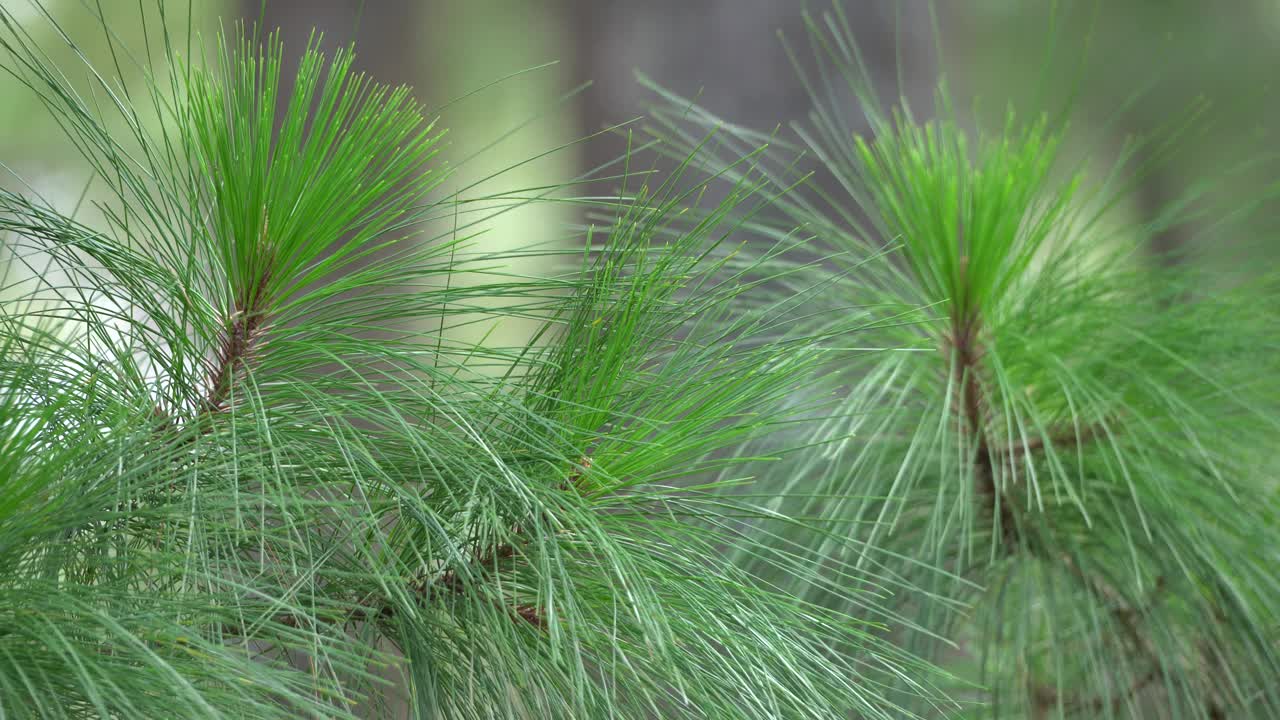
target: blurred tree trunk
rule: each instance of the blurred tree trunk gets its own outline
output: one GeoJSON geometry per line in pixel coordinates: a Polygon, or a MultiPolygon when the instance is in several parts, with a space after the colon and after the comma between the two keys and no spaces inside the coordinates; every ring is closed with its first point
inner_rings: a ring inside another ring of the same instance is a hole
{"type": "MultiPolygon", "coordinates": [[[[578,80],[569,62],[496,83],[499,79],[564,57],[569,23],[560,0],[240,0],[239,16],[269,32],[279,26],[285,45],[284,73],[286,88],[313,27],[323,34],[326,53],[355,41],[356,67],[381,83],[410,85],[429,112],[441,113],[440,129],[448,128],[440,159],[452,165],[450,179],[440,187],[440,194],[459,192],[470,198],[504,189],[540,187],[569,180],[580,172],[576,148],[559,151],[531,163],[526,160],[578,138],[582,132],[567,105],[556,106],[557,98],[578,80]],[[476,92],[459,103],[450,102],[476,92]],[[492,182],[479,182],[493,174],[492,182]]],[[[558,206],[536,203],[504,213],[477,227],[464,227],[462,235],[484,232],[483,244],[489,251],[517,244],[553,243],[563,237],[565,223],[573,218],[558,206]]],[[[530,330],[513,322],[493,337],[510,341],[530,330]]],[[[464,334],[480,336],[488,330],[477,322],[464,334]]],[[[448,227],[423,228],[426,237],[448,231],[448,227]]],[[[473,220],[480,212],[473,208],[463,219],[473,220]]]]}
{"type": "MultiPolygon", "coordinates": [[[[640,70],[661,85],[685,97],[698,97],[699,105],[736,124],[763,130],[804,117],[812,106],[777,34],[783,33],[803,63],[811,57],[800,4],[775,0],[647,0],[573,0],[571,13],[578,63],[584,75],[597,81],[580,106],[583,126],[588,133],[641,114],[654,99],[635,82],[633,73],[640,70]]],[[[935,75],[927,5],[923,3],[895,3],[879,0],[845,4],[873,80],[885,100],[897,99],[898,58],[903,64],[904,92],[916,110],[927,116],[935,75]]],[[[588,147],[588,161],[593,167],[621,153],[620,141],[588,147]]],[[[820,13],[827,6],[819,4],[813,10],[820,13]]]]}
{"type": "MultiPolygon", "coordinates": [[[[483,231],[480,241],[488,252],[535,247],[550,251],[567,245],[568,226],[577,219],[574,206],[557,203],[519,203],[512,195],[561,197],[582,192],[575,186],[562,193],[545,190],[570,181],[582,172],[581,145],[573,143],[583,135],[571,101],[563,98],[583,78],[566,48],[571,45],[568,4],[562,0],[419,0],[427,8],[421,36],[424,76],[434,96],[432,106],[441,107],[441,122],[448,130],[446,154],[454,172],[440,190],[474,200],[487,197],[483,213],[475,203],[461,211],[459,235],[468,236],[483,231]],[[490,214],[501,206],[507,210],[484,221],[480,227],[466,227],[467,222],[490,214]]],[[[499,327],[476,321],[453,335],[471,342],[523,343],[537,330],[538,322],[508,318],[499,327]]],[[[534,274],[552,271],[553,258],[526,257],[512,264],[515,272],[534,274]]],[[[472,281],[454,276],[453,283],[472,281]]],[[[572,241],[578,248],[582,239],[572,241]]]]}

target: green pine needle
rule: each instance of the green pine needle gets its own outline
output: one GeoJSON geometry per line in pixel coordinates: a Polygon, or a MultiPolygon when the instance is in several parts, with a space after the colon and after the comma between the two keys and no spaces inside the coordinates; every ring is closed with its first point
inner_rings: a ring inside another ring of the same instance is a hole
{"type": "MultiPolygon", "coordinates": [[[[401,702],[422,718],[737,718],[902,717],[908,702],[946,703],[927,684],[934,671],[877,637],[885,614],[847,612],[813,603],[777,579],[809,572],[812,552],[772,546],[760,532],[806,524],[719,490],[746,482],[743,446],[787,428],[823,403],[793,403],[827,357],[803,329],[779,334],[794,306],[743,303],[774,271],[722,257],[738,209],[768,202],[764,185],[743,182],[695,226],[676,231],[683,207],[706,190],[692,155],[669,176],[627,173],[611,218],[572,253],[536,248],[489,254],[475,236],[480,220],[530,192],[439,199],[432,191],[448,173],[434,158],[441,135],[404,89],[388,89],[352,72],[348,48],[327,59],[312,42],[290,83],[279,77],[284,49],[274,36],[218,35],[216,58],[206,66],[165,38],[163,64],[112,45],[118,63],[138,62],[150,81],[132,89],[85,65],[65,72],[94,78],[90,95],[75,88],[8,12],[1,10],[3,66],[36,93],[92,166],[98,220],[61,212],[30,193],[0,191],[0,223],[7,258],[0,322],[0,713],[7,717],[385,717],[401,702]],[[459,328],[506,318],[540,322],[535,340],[512,347],[458,340],[459,328]],[[526,276],[519,263],[540,254],[566,260],[551,277],[526,276]],[[758,557],[769,573],[752,573],[730,561],[739,553],[758,557]]],[[[885,598],[867,574],[857,595],[871,609],[885,598]]]]}
{"type": "MultiPolygon", "coordinates": [[[[1110,213],[1143,178],[1134,144],[1106,178],[1087,178],[1059,158],[1061,130],[1045,118],[1022,123],[1011,113],[999,132],[966,131],[942,85],[936,120],[918,121],[909,107],[882,109],[853,41],[848,18],[838,4],[831,13],[807,19],[818,71],[796,62],[816,108],[791,141],[733,126],[656,87],[666,103],[656,114],[655,133],[677,157],[711,127],[720,132],[707,172],[784,190],[773,215],[745,226],[769,249],[798,224],[812,234],[811,242],[764,266],[798,271],[748,302],[775,302],[807,286],[837,278],[806,318],[809,335],[834,338],[830,372],[812,393],[837,393],[840,404],[802,431],[814,448],[767,472],[756,492],[773,492],[778,510],[813,522],[776,540],[920,589],[897,595],[891,610],[904,620],[894,638],[983,689],[953,685],[953,697],[979,700],[966,717],[1274,717],[1280,710],[1279,605],[1271,551],[1277,537],[1270,455],[1280,423],[1280,384],[1275,365],[1274,278],[1224,288],[1188,265],[1149,267],[1136,250],[1143,238],[1172,223],[1219,209],[1201,204],[1204,187],[1196,187],[1144,225],[1123,226],[1110,213]],[[740,151],[767,139],[775,150],[748,169],[735,164],[740,151]],[[873,137],[861,137],[847,96],[856,96],[873,137]],[[851,309],[865,319],[855,333],[847,331],[851,309]],[[816,180],[802,171],[813,160],[816,180]]],[[[859,611],[849,584],[794,575],[778,582],[824,607],[859,611]]],[[[767,572],[752,551],[738,558],[751,572],[767,572]]],[[[760,250],[725,261],[749,265],[768,253],[760,250]]],[[[1166,152],[1177,135],[1146,142],[1166,152]]]]}

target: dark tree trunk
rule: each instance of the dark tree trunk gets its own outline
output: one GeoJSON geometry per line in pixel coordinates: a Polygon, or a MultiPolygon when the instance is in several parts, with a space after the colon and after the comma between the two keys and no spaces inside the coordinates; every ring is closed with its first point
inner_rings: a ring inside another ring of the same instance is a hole
{"type": "MultiPolygon", "coordinates": [[[[803,118],[812,106],[778,36],[783,33],[802,63],[813,59],[799,3],[772,0],[658,0],[573,0],[570,16],[575,29],[577,64],[583,74],[597,81],[580,105],[583,127],[588,133],[640,115],[655,99],[633,79],[637,69],[679,95],[698,98],[699,104],[732,123],[762,130],[803,118]]],[[[905,4],[896,17],[893,2],[863,2],[845,4],[876,87],[887,100],[897,98],[898,60],[903,64],[904,90],[918,111],[930,98],[934,75],[927,7],[922,3],[905,4]]],[[[595,145],[588,149],[588,163],[594,166],[621,153],[621,142],[595,145]]],[[[827,8],[815,5],[814,13],[827,8]]]]}

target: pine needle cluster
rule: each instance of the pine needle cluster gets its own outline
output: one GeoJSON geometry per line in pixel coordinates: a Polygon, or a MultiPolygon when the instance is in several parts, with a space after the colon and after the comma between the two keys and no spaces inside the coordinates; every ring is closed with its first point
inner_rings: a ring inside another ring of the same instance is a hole
{"type": "MultiPolygon", "coordinates": [[[[653,140],[615,163],[616,197],[570,199],[577,181],[487,195],[446,192],[445,133],[406,88],[388,88],[354,71],[351,47],[327,54],[315,37],[288,78],[279,36],[242,28],[218,34],[208,56],[191,30],[132,52],[106,29],[113,67],[95,68],[70,33],[41,17],[80,65],[62,68],[11,12],[0,8],[0,66],[38,99],[93,171],[82,202],[70,210],[13,180],[0,199],[0,716],[20,718],[901,718],[1265,718],[1280,715],[1273,445],[1280,423],[1273,278],[1264,274],[1226,286],[1189,259],[1151,264],[1141,249],[1150,235],[1193,218],[1209,234],[1230,231],[1200,186],[1156,217],[1125,223],[1114,212],[1143,179],[1143,162],[1176,149],[1178,134],[1128,145],[1105,174],[1067,157],[1062,118],[1012,113],[994,133],[956,112],[944,82],[931,120],[876,93],[841,6],[807,20],[812,59],[790,50],[815,106],[807,120],[769,134],[735,126],[663,90],[653,140]],[[552,246],[486,249],[485,221],[532,202],[572,202],[595,220],[552,246]],[[518,340],[493,330],[516,322],[536,330],[518,340]]],[[[162,2],[139,15],[166,22],[162,2]]]]}
{"type": "Polygon", "coordinates": [[[744,528],[777,522],[763,507],[724,498],[715,477],[746,464],[735,448],[794,420],[784,403],[818,367],[821,350],[798,335],[767,333],[779,313],[738,307],[751,285],[729,277],[714,252],[735,231],[732,209],[756,201],[759,185],[736,186],[713,215],[671,239],[663,229],[707,185],[685,172],[622,174],[623,194],[602,207],[608,222],[555,248],[489,253],[477,231],[484,219],[536,191],[468,198],[436,191],[451,170],[436,158],[443,134],[405,88],[386,88],[353,71],[349,48],[325,57],[318,39],[304,50],[295,78],[284,79],[279,39],[240,30],[220,35],[210,63],[173,35],[140,56],[112,44],[119,66],[137,64],[148,83],[132,88],[91,67],[59,69],[8,11],[0,10],[5,69],[36,94],[92,167],[92,213],[63,211],[29,191],[0,190],[0,229],[5,239],[0,375],[0,715],[18,718],[207,718],[386,717],[405,711],[422,718],[789,717],[897,717],[904,697],[882,679],[919,664],[877,638],[872,620],[816,605],[756,578],[728,558],[754,550],[778,572],[801,568],[800,552],[765,548],[744,528]],[[541,327],[528,342],[460,341],[466,327],[518,319],[541,327]],[[558,269],[540,276],[522,270],[530,258],[551,255],[558,269]],[[67,78],[88,73],[88,93],[67,78]]]}
{"type": "MultiPolygon", "coordinates": [[[[962,717],[1184,718],[1274,717],[1280,710],[1274,553],[1278,533],[1271,452],[1280,423],[1280,389],[1275,368],[1275,279],[1268,273],[1227,284],[1200,271],[1194,257],[1148,262],[1144,241],[1166,227],[1195,220],[1212,238],[1230,233],[1229,212],[1203,201],[1207,187],[1194,187],[1156,217],[1125,223],[1114,212],[1143,179],[1143,160],[1177,148],[1178,124],[1152,140],[1134,140],[1101,178],[1064,156],[1062,119],[1008,117],[996,132],[973,130],[941,85],[934,119],[919,120],[906,102],[887,108],[874,90],[843,8],[808,19],[812,62],[791,53],[816,109],[793,127],[795,140],[736,127],[667,92],[654,131],[674,147],[687,147],[704,128],[717,127],[723,169],[738,149],[770,140],[775,152],[746,173],[780,188],[799,186],[776,202],[777,217],[752,228],[764,244],[798,226],[812,237],[806,248],[817,278],[839,277],[812,310],[809,333],[825,337],[834,317],[860,312],[868,321],[857,336],[848,335],[821,386],[842,398],[827,421],[813,423],[803,437],[817,448],[763,474],[781,512],[811,518],[828,533],[791,533],[786,540],[917,587],[892,601],[900,618],[894,638],[973,684],[949,686],[954,697],[975,700],[962,717]],[[833,528],[843,528],[848,542],[831,543],[833,528]]],[[[802,580],[795,592],[829,608],[861,609],[841,592],[802,580]]],[[[810,281],[802,277],[772,288],[781,297],[810,281]]]]}

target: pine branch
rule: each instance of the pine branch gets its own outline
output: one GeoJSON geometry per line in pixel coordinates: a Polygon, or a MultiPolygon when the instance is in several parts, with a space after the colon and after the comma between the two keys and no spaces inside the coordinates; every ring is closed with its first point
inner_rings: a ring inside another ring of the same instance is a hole
{"type": "MultiPolygon", "coordinates": [[[[944,353],[953,369],[953,380],[956,391],[956,406],[961,410],[963,425],[973,452],[974,493],[981,514],[992,518],[993,534],[999,534],[1011,552],[1018,542],[1018,525],[1010,498],[996,485],[997,451],[988,439],[986,412],[988,404],[982,385],[983,368],[981,362],[984,353],[980,339],[981,321],[977,309],[968,302],[968,257],[962,257],[959,265],[958,294],[952,312],[951,330],[945,337],[944,353]]],[[[964,246],[962,237],[958,245],[964,246]]]]}
{"type": "MultiPolygon", "coordinates": [[[[1076,164],[1062,173],[1060,116],[1022,121],[1010,110],[995,131],[976,130],[940,84],[935,119],[921,120],[910,107],[885,109],[859,54],[850,17],[839,3],[806,21],[814,56],[794,63],[815,107],[790,138],[743,128],[663,89],[654,134],[687,143],[701,130],[719,128],[724,159],[709,170],[739,180],[762,177],[780,194],[776,218],[749,223],[757,251],[789,275],[766,294],[781,304],[804,277],[821,277],[833,288],[801,320],[813,334],[834,337],[830,381],[814,388],[841,400],[805,437],[824,451],[793,459],[768,476],[773,506],[814,521],[777,539],[778,546],[816,551],[832,567],[852,555],[860,568],[883,568],[889,584],[920,587],[894,606],[905,616],[904,646],[942,659],[956,656],[946,639],[974,648],[975,667],[950,664],[987,688],[989,716],[1160,716],[1276,715],[1280,693],[1269,678],[1280,670],[1269,558],[1255,548],[1280,522],[1265,503],[1280,396],[1269,348],[1276,333],[1258,312],[1276,298],[1273,278],[1229,291],[1190,267],[1135,267],[1130,252],[1152,228],[1129,225],[1122,207],[1142,181],[1145,149],[1174,150],[1176,136],[1138,140],[1091,178],[1076,164]],[[792,223],[812,230],[810,240],[796,254],[769,255],[792,223]],[[749,170],[732,167],[732,151],[764,140],[774,150],[749,170]],[[852,549],[817,527],[824,524],[856,539],[852,549]],[[871,321],[855,328],[847,320],[854,309],[866,309],[871,321]],[[954,575],[932,575],[927,564],[942,565],[954,575]],[[907,347],[907,352],[870,352],[876,347],[907,347]],[[821,167],[810,182],[808,158],[821,167]]],[[[779,580],[815,602],[855,608],[840,582],[779,580]]],[[[1163,229],[1208,209],[1200,186],[1161,213],[1163,229]]],[[[745,554],[739,561],[754,569],[765,565],[745,554]]]]}
{"type": "Polygon", "coordinates": [[[483,195],[433,192],[446,175],[433,160],[440,134],[405,88],[384,88],[353,72],[349,47],[326,59],[314,39],[287,80],[278,35],[219,34],[216,53],[188,52],[180,64],[169,36],[141,56],[114,47],[120,63],[145,56],[140,88],[123,88],[88,64],[66,73],[0,8],[4,65],[42,99],[95,169],[103,227],[88,227],[21,195],[0,192],[0,229],[17,232],[18,256],[52,257],[52,269],[36,273],[32,297],[50,296],[63,306],[23,308],[0,323],[0,476],[8,482],[0,513],[0,607],[0,704],[56,718],[69,706],[103,717],[352,717],[356,708],[408,695],[430,717],[646,717],[658,709],[671,718],[901,717],[906,699],[941,703],[925,664],[874,635],[881,599],[867,592],[865,616],[808,602],[771,579],[810,575],[809,556],[771,548],[762,538],[793,519],[755,503],[718,497],[721,487],[742,487],[752,441],[786,432],[822,403],[794,401],[822,365],[823,348],[804,330],[779,332],[795,311],[741,302],[761,285],[741,276],[775,273],[763,262],[731,267],[721,247],[736,230],[735,208],[761,208],[773,200],[760,182],[737,182],[712,215],[672,233],[708,189],[693,152],[668,173],[623,171],[617,202],[580,201],[606,217],[560,250],[537,247],[495,253],[475,241],[490,218],[521,204],[572,194],[570,184],[483,195]],[[539,328],[530,342],[464,341],[474,326],[517,321],[539,328]],[[67,339],[31,331],[58,315],[73,318],[67,339]],[[769,559],[768,579],[731,562],[738,552],[769,559]],[[88,96],[66,80],[84,75],[97,85],[88,96]],[[391,689],[374,677],[390,670],[406,685],[391,689]]]}
{"type": "Polygon", "coordinates": [[[259,255],[261,267],[247,286],[237,294],[226,323],[217,353],[206,383],[207,390],[201,402],[201,411],[204,415],[224,411],[232,389],[235,372],[248,369],[249,363],[264,335],[268,321],[267,313],[273,302],[269,294],[274,263],[267,239],[267,222],[264,214],[263,228],[259,241],[259,255]]]}

